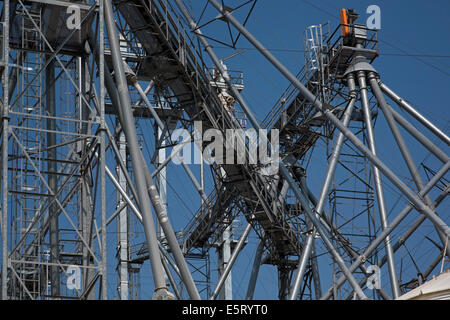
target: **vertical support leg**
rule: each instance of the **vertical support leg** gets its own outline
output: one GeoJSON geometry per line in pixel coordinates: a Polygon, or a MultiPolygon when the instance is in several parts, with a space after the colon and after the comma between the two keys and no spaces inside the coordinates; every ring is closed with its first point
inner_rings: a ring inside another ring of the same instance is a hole
{"type": "MultiPolygon", "coordinates": [[[[363,112],[366,128],[369,147],[372,153],[376,156],[376,148],[375,139],[373,131],[372,120],[370,109],[367,89],[365,71],[358,71],[358,80],[360,88],[360,92],[362,103],[363,112]]],[[[387,213],[385,203],[384,194],[380,172],[376,166],[372,165],[376,195],[377,195],[379,213],[383,230],[387,228],[388,223],[387,218],[387,213]]],[[[385,246],[388,259],[388,266],[393,297],[396,298],[400,295],[400,288],[398,283],[398,279],[396,274],[394,258],[390,236],[385,237],[385,246]]]]}
{"type": "MultiPolygon", "coordinates": [[[[290,282],[290,272],[291,272],[290,268],[285,265],[280,265],[277,267],[278,275],[278,299],[281,300],[285,300],[288,298],[290,282]]],[[[284,259],[286,258],[282,258],[282,262],[284,259]]]]}
{"type": "Polygon", "coordinates": [[[166,299],[172,296],[168,291],[165,283],[163,266],[160,257],[155,227],[147,192],[144,169],[142,159],[142,155],[139,148],[136,131],[133,120],[133,117],[127,83],[125,76],[122,58],[121,59],[118,37],[115,27],[112,5],[110,0],[104,0],[105,10],[105,18],[110,44],[115,74],[119,95],[121,111],[123,118],[122,126],[125,133],[129,150],[136,183],[136,188],[138,196],[138,202],[142,212],[144,229],[152,267],[153,278],[155,285],[155,299],[166,299]]]}
{"type": "Polygon", "coordinates": [[[9,262],[8,255],[7,233],[8,219],[8,135],[9,113],[9,98],[8,94],[9,82],[8,74],[9,70],[9,6],[10,2],[9,0],[5,0],[3,6],[3,38],[2,57],[4,64],[4,68],[2,78],[3,83],[2,116],[2,179],[2,225],[2,259],[1,296],[2,300],[7,300],[7,292],[8,266],[9,262]]]}
{"type": "MultiPolygon", "coordinates": [[[[101,225],[103,231],[101,237],[101,275],[102,299],[107,300],[108,293],[107,282],[107,247],[106,202],[106,152],[105,148],[106,142],[106,135],[105,106],[105,94],[104,87],[105,89],[104,68],[104,26],[106,6],[107,1],[99,0],[99,33],[100,49],[99,56],[100,106],[100,130],[101,128],[100,137],[100,178],[101,190],[100,194],[101,212],[101,225]]],[[[114,36],[110,34],[110,39],[114,36]]],[[[109,13],[111,14],[112,9],[109,13]]]]}
{"type": "MultiPolygon", "coordinates": [[[[100,139],[100,178],[101,190],[100,194],[101,200],[101,225],[103,231],[101,235],[101,265],[102,275],[101,279],[102,293],[102,299],[107,301],[107,296],[108,292],[107,287],[107,249],[106,210],[106,171],[105,173],[106,159],[105,144],[106,140],[105,135],[105,131],[102,129],[100,139]]],[[[103,107],[102,125],[104,125],[104,109],[103,107]]]]}
{"type": "MultiPolygon", "coordinates": [[[[204,174],[204,166],[203,153],[201,152],[199,152],[200,156],[200,186],[201,190],[205,190],[205,186],[204,181],[205,183],[204,174]]],[[[203,215],[205,209],[206,203],[202,196],[201,201],[201,214],[203,215]]]]}
{"type": "MultiPolygon", "coordinates": [[[[165,166],[156,174],[156,185],[159,191],[160,198],[163,208],[167,211],[167,185],[166,180],[167,166],[165,166]]],[[[163,137],[159,146],[161,148],[157,152],[156,163],[158,167],[165,161],[166,157],[166,151],[165,149],[166,141],[163,137]]],[[[154,129],[157,133],[156,143],[161,137],[162,133],[162,129],[158,127],[154,129]]],[[[159,225],[158,231],[159,238],[164,237],[164,233],[160,226],[159,225]]]]}
{"type": "MultiPolygon", "coordinates": [[[[297,271],[294,281],[294,284],[292,288],[289,296],[289,300],[295,300],[298,294],[301,285],[301,281],[303,278],[312,249],[314,238],[313,234],[313,230],[311,230],[308,234],[305,247],[304,248],[301,256],[299,261],[299,265],[297,271]]],[[[308,225],[311,227],[311,224],[308,225]]]]}
{"type": "MultiPolygon", "coordinates": [[[[81,170],[84,174],[80,178],[81,199],[80,218],[82,225],[82,233],[84,238],[87,239],[89,246],[92,246],[93,226],[93,219],[94,217],[91,194],[91,185],[89,181],[89,174],[90,170],[83,165],[81,170]]],[[[84,101],[89,101],[89,93],[91,84],[91,80],[88,76],[88,69],[86,57],[82,56],[77,60],[79,73],[81,93],[84,94],[85,98],[79,97],[78,101],[80,108],[80,119],[84,121],[89,120],[89,109],[84,101]]],[[[82,252],[82,262],[84,274],[83,277],[83,288],[85,289],[93,280],[94,274],[94,270],[88,267],[91,265],[91,255],[87,247],[83,245],[82,252]]],[[[79,151],[82,158],[88,150],[87,140],[79,142],[80,147],[79,151]]],[[[84,122],[81,125],[81,134],[88,134],[88,124],[84,122]]],[[[86,300],[91,300],[95,299],[95,290],[91,290],[86,295],[86,300]]]]}
{"type": "Polygon", "coordinates": [[[249,233],[251,229],[251,225],[248,223],[236,246],[230,258],[229,262],[226,266],[224,271],[221,275],[219,280],[210,299],[211,300],[215,300],[217,297],[221,289],[224,284],[226,279],[229,274],[230,273],[235,261],[236,261],[237,257],[240,252],[249,233]]]}
{"type": "MultiPolygon", "coordinates": [[[[129,259],[128,254],[128,210],[126,205],[118,215],[118,244],[119,270],[119,287],[118,285],[120,300],[129,300],[129,285],[128,262],[129,259]]],[[[120,155],[126,168],[126,161],[127,157],[126,152],[126,143],[124,134],[121,132],[118,143],[120,155]]],[[[117,170],[118,176],[118,181],[123,190],[127,190],[127,182],[121,169],[118,166],[117,170]]],[[[122,205],[125,201],[119,192],[118,193],[119,201],[118,206],[122,205]]]]}
{"type": "Polygon", "coordinates": [[[254,260],[251,274],[249,282],[246,296],[246,300],[252,300],[253,298],[257,279],[261,263],[262,256],[264,248],[264,241],[260,240],[257,248],[254,260]]]}
{"type": "Polygon", "coordinates": [[[318,266],[317,255],[315,246],[315,242],[313,240],[311,255],[312,255],[311,260],[312,271],[312,275],[314,283],[315,297],[317,299],[322,296],[322,291],[320,279],[320,275],[318,266]]]}
{"type": "MultiPolygon", "coordinates": [[[[166,180],[167,166],[164,166],[156,175],[156,186],[158,190],[162,208],[167,212],[167,182],[166,180]]],[[[166,150],[165,148],[166,144],[166,140],[163,136],[164,133],[162,129],[156,126],[155,125],[154,130],[156,132],[155,141],[156,148],[155,153],[157,154],[155,163],[157,164],[157,168],[166,158],[166,150]]],[[[163,228],[162,227],[158,222],[157,227],[157,236],[161,244],[165,236],[163,228]]],[[[165,278],[167,283],[169,275],[165,268],[165,278]]],[[[174,291],[177,290],[174,286],[174,291]]]]}
{"type": "MultiPolygon", "coordinates": [[[[56,173],[58,169],[56,159],[57,156],[56,149],[51,147],[57,145],[56,128],[56,120],[51,117],[56,117],[56,109],[55,70],[55,64],[53,59],[47,62],[48,64],[46,70],[46,103],[47,122],[47,148],[51,148],[47,151],[48,162],[47,160],[48,178],[48,184],[52,192],[56,194],[57,188],[57,178],[56,173]]],[[[59,236],[58,207],[54,201],[49,207],[49,223],[50,245],[50,261],[56,264],[59,260],[59,236]]],[[[60,271],[58,266],[54,265],[50,268],[51,294],[53,296],[59,296],[60,292],[60,271]]],[[[47,58],[51,58],[49,55],[47,58]]]]}
{"type": "MultiPolygon", "coordinates": [[[[89,181],[89,180],[85,173],[81,178],[80,186],[81,192],[81,203],[80,214],[82,223],[82,227],[83,237],[88,240],[88,244],[91,245],[92,243],[92,238],[93,230],[92,225],[93,221],[92,202],[89,181]]],[[[83,279],[83,289],[85,289],[91,282],[93,278],[93,270],[88,267],[92,264],[91,259],[91,254],[87,247],[83,245],[82,252],[82,263],[84,272],[83,279]]],[[[95,300],[95,291],[91,290],[86,296],[86,300],[95,300]]]]}
{"type": "MultiPolygon", "coordinates": [[[[222,276],[226,267],[230,263],[231,253],[231,235],[232,225],[230,224],[223,233],[222,238],[222,242],[218,249],[219,261],[219,277],[222,276]]],[[[219,298],[222,300],[232,300],[232,278],[230,273],[226,278],[223,286],[220,291],[219,298]]]]}

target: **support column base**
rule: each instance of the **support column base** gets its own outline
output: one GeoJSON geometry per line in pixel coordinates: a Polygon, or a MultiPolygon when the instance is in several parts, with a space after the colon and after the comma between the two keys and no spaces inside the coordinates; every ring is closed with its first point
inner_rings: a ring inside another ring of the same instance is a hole
{"type": "Polygon", "coordinates": [[[157,288],[152,297],[152,300],[175,300],[175,296],[170,292],[169,292],[167,288],[159,288],[158,290],[157,288]]]}

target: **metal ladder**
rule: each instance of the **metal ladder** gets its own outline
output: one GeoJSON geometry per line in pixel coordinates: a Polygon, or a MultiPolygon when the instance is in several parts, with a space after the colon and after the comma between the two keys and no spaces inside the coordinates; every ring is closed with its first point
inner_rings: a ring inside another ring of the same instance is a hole
{"type": "MultiPolygon", "coordinates": [[[[27,239],[41,239],[41,224],[38,220],[30,230],[31,224],[40,211],[42,203],[42,197],[46,192],[37,172],[25,155],[24,150],[28,153],[36,168],[40,171],[44,169],[42,149],[45,139],[42,133],[26,129],[43,127],[44,120],[40,117],[44,114],[43,106],[39,98],[42,94],[42,76],[36,76],[43,63],[43,54],[30,52],[18,62],[21,68],[17,91],[23,92],[17,104],[13,105],[11,112],[19,112],[12,116],[12,124],[18,126],[12,130],[25,150],[12,138],[11,158],[15,159],[11,171],[12,209],[13,243],[22,237],[28,229],[27,239]]],[[[22,263],[14,264],[14,268],[26,289],[18,283],[13,288],[15,297],[19,299],[26,299],[37,298],[45,288],[45,274],[41,274],[40,266],[31,262],[42,262],[41,241],[29,242],[25,241],[17,251],[22,263]]],[[[18,15],[21,19],[22,41],[22,47],[29,48],[42,49],[42,44],[39,32],[27,14],[23,11],[19,11],[18,15]]],[[[29,13],[39,29],[41,25],[41,11],[29,13]]]]}

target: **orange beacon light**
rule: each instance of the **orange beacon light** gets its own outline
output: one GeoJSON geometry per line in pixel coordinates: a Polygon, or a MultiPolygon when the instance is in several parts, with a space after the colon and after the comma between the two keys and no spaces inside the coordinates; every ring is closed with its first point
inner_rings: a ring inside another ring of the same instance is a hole
{"type": "Polygon", "coordinates": [[[349,36],[349,27],[348,14],[346,9],[341,9],[340,12],[340,25],[341,23],[342,36],[345,37],[349,36]]]}

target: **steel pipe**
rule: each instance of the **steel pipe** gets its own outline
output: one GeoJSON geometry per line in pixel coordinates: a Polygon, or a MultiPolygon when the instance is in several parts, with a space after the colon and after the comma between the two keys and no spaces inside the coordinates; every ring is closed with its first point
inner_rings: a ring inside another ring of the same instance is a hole
{"type": "Polygon", "coordinates": [[[107,0],[104,3],[106,28],[108,33],[111,50],[111,54],[114,67],[116,82],[118,89],[121,110],[123,118],[121,122],[127,141],[136,183],[136,188],[139,204],[141,208],[143,217],[143,222],[149,253],[155,287],[155,294],[160,290],[161,296],[167,298],[171,296],[167,289],[164,276],[164,272],[158,249],[157,242],[156,232],[149,201],[146,188],[145,174],[143,169],[136,131],[134,124],[129,94],[123,66],[117,34],[115,28],[114,18],[111,1],[107,0]]]}
{"type": "Polygon", "coordinates": [[[378,84],[382,91],[390,98],[397,103],[400,107],[406,111],[417,120],[426,127],[440,139],[448,145],[450,145],[450,138],[442,131],[434,125],[434,124],[421,114],[406,101],[399,96],[382,82],[383,81],[378,80],[378,84]]]}
{"type": "MultiPolygon", "coordinates": [[[[352,265],[350,266],[350,270],[353,272],[360,264],[366,261],[371,254],[384,240],[386,236],[390,234],[413,209],[413,206],[410,202],[391,222],[377,237],[366,249],[363,253],[359,255],[352,265]]],[[[447,173],[450,168],[450,162],[449,160],[439,171],[425,186],[419,193],[419,196],[422,197],[430,191],[434,185],[438,183],[441,178],[447,173]]],[[[340,277],[337,281],[335,285],[326,292],[321,298],[323,300],[330,298],[333,293],[334,287],[339,288],[345,281],[345,277],[340,277]]]]}
{"type": "MultiPolygon", "coordinates": [[[[169,163],[172,158],[178,154],[178,150],[182,148],[184,144],[178,144],[175,148],[171,155],[150,175],[147,165],[141,151],[139,150],[141,162],[144,173],[146,188],[160,224],[163,229],[168,241],[179,269],[184,272],[180,272],[180,276],[185,284],[191,299],[196,300],[200,299],[199,295],[182,254],[181,250],[165,210],[162,206],[160,199],[153,182],[152,178],[169,163]]],[[[120,119],[124,116],[122,111],[120,98],[111,76],[108,72],[105,72],[105,83],[113,104],[116,108],[120,119]]],[[[153,109],[144,92],[140,92],[142,100],[145,102],[152,113],[158,125],[163,125],[161,120],[153,109]]],[[[94,45],[93,40],[89,38],[91,47],[94,45]]],[[[107,71],[107,67],[105,64],[105,71],[107,71]]],[[[136,198],[137,202],[140,199],[136,198]]]]}
{"type": "MultiPolygon", "coordinates": [[[[398,240],[393,247],[395,253],[405,242],[426,219],[425,215],[421,215],[410,227],[407,231],[400,236],[398,240]]],[[[448,188],[442,192],[433,203],[433,206],[436,207],[441,203],[443,199],[445,199],[449,192],[449,188],[448,188]]],[[[378,261],[377,266],[381,268],[385,264],[387,260],[386,255],[378,261]]],[[[360,282],[360,286],[362,286],[367,282],[367,277],[360,282]]],[[[413,207],[409,207],[411,211],[413,207]]],[[[442,256],[440,253],[439,257],[441,258],[442,256]]],[[[346,298],[350,300],[350,296],[346,298]]],[[[427,273],[424,273],[424,277],[425,275],[427,273]]]]}
{"type": "MultiPolygon", "coordinates": [[[[366,76],[364,71],[358,71],[358,81],[360,89],[360,94],[362,102],[362,106],[365,125],[366,125],[367,139],[371,152],[375,155],[377,155],[375,138],[373,130],[372,119],[368,95],[368,90],[366,82],[366,76]]],[[[381,175],[377,167],[372,164],[372,170],[374,178],[375,189],[377,198],[379,215],[382,228],[384,230],[388,224],[386,207],[381,175]]],[[[388,260],[388,268],[392,292],[394,299],[400,295],[400,289],[395,267],[394,255],[389,234],[384,240],[386,253],[388,260]]]]}
{"type": "MultiPolygon", "coordinates": [[[[321,191],[319,199],[316,206],[316,211],[317,215],[321,216],[327,193],[333,177],[343,143],[344,139],[344,134],[339,133],[334,150],[330,159],[329,164],[323,185],[321,191]]],[[[300,259],[298,270],[294,282],[289,299],[294,300],[298,292],[306,267],[306,263],[310,257],[312,251],[314,236],[314,232],[307,233],[308,234],[305,248],[300,259]]],[[[350,73],[347,77],[349,90],[350,91],[351,99],[347,106],[344,113],[343,120],[344,125],[347,126],[350,121],[356,99],[354,75],[350,73]]]]}
{"type": "MultiPolygon", "coordinates": [[[[418,190],[421,190],[424,186],[423,181],[414,162],[407,146],[398,128],[394,118],[392,114],[387,106],[387,103],[382,93],[377,81],[375,73],[370,73],[369,77],[372,89],[373,92],[377,100],[379,105],[383,112],[386,120],[391,130],[399,148],[399,149],[418,190]]],[[[427,194],[424,198],[427,205],[434,211],[435,211],[430,197],[427,194]]],[[[436,228],[439,237],[442,242],[445,246],[446,238],[441,231],[436,228]]],[[[450,256],[450,248],[447,248],[446,253],[449,258],[450,256]]]]}
{"type": "Polygon", "coordinates": [[[250,278],[246,295],[246,300],[252,300],[254,295],[254,291],[256,286],[256,282],[258,275],[261,263],[262,256],[264,248],[264,241],[260,238],[256,252],[253,264],[250,278]]]}
{"type": "Polygon", "coordinates": [[[213,294],[210,298],[210,300],[215,300],[218,295],[234,264],[238,255],[243,247],[243,246],[248,235],[252,228],[250,224],[247,224],[247,225],[236,246],[224,271],[223,272],[213,292],[213,294]]]}

